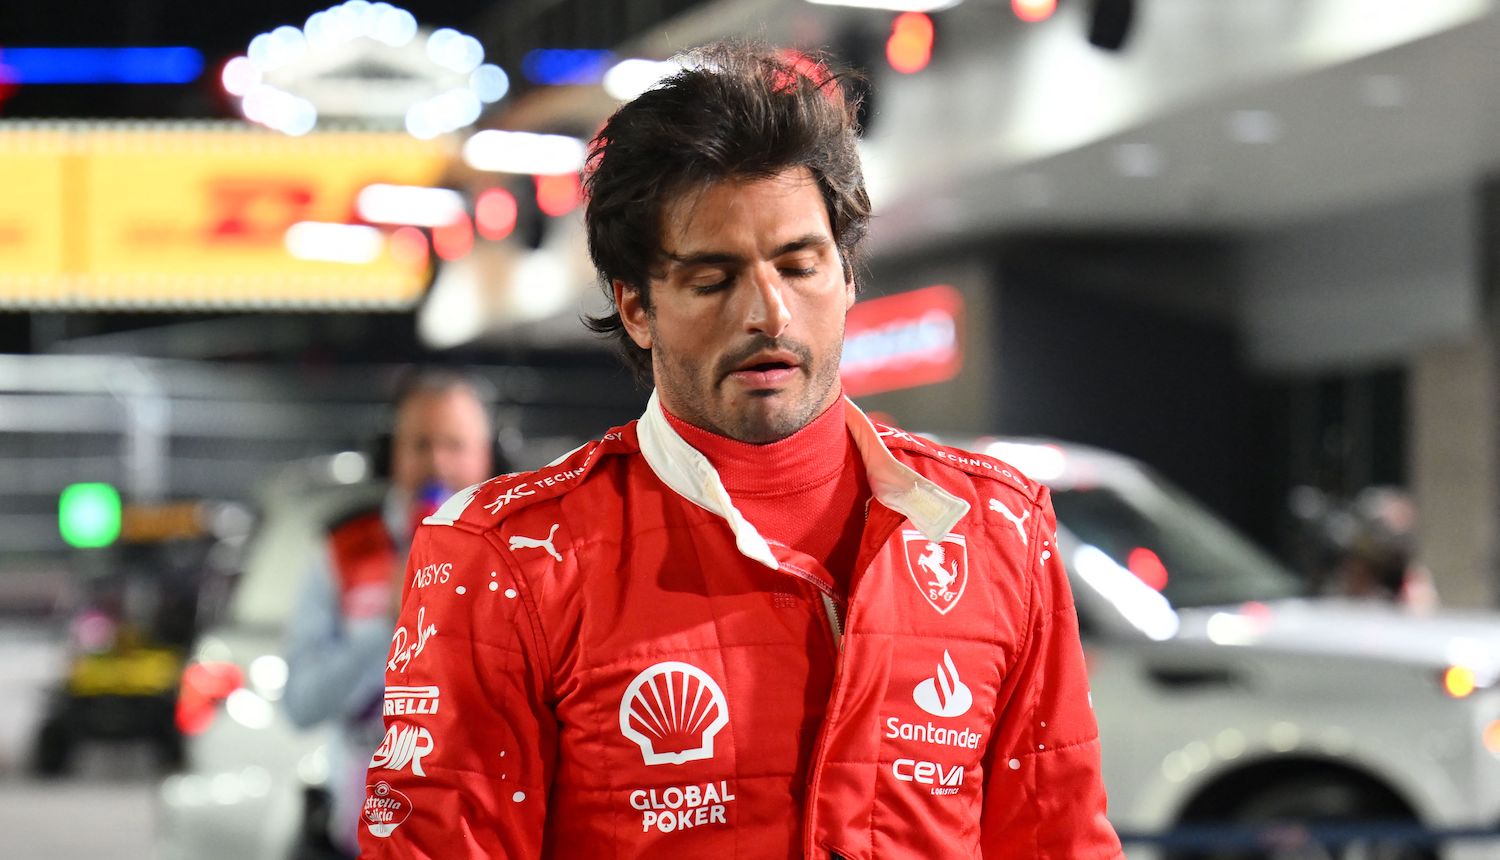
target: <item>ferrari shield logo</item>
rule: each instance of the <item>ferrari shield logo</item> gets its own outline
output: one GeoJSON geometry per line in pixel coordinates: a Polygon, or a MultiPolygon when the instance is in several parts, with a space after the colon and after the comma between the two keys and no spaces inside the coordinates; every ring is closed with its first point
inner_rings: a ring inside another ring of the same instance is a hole
{"type": "Polygon", "coordinates": [[[947,614],[957,603],[964,593],[968,580],[966,540],[963,535],[949,533],[939,542],[932,541],[919,531],[903,529],[902,534],[904,553],[908,571],[919,591],[938,613],[947,614]]]}

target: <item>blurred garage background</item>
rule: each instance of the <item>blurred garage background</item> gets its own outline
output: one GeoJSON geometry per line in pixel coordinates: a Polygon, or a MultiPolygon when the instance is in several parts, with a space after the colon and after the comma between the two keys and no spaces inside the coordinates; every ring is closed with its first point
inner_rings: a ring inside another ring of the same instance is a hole
{"type": "Polygon", "coordinates": [[[1500,688],[1496,523],[1500,508],[1500,399],[1496,286],[1500,281],[1500,8],[1490,0],[419,0],[394,3],[13,0],[0,9],[0,824],[9,858],[288,857],[294,837],[256,838],[261,825],[297,832],[319,780],[319,739],[282,725],[275,648],[243,657],[245,630],[274,643],[311,525],[381,475],[392,385],[410,364],[462,367],[492,386],[506,459],[531,469],[638,413],[647,396],[578,320],[604,307],[583,246],[578,175],[583,144],[613,108],[670,71],[677,51],[721,37],[749,36],[804,54],[825,51],[862,74],[863,159],[876,214],[844,354],[845,387],[859,402],[913,430],[991,450],[1059,489],[1059,513],[1078,539],[1074,588],[1098,591],[1099,615],[1083,617],[1106,742],[1111,798],[1133,856],[1500,857],[1500,688]],[[259,742],[205,741],[219,723],[262,734],[259,742]],[[1225,585],[1172,592],[1198,575],[1225,585]],[[243,853],[193,853],[218,839],[243,853]]]}

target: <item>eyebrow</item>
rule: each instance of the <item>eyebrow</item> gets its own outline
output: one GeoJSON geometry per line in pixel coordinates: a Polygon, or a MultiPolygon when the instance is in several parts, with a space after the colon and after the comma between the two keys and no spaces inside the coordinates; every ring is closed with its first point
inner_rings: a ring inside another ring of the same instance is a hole
{"type": "MultiPolygon", "coordinates": [[[[664,252],[664,258],[680,266],[736,264],[744,264],[744,258],[738,255],[722,252],[709,251],[689,254],[679,254],[672,252],[664,252]]],[[[826,235],[815,233],[809,233],[778,246],[771,254],[770,259],[790,253],[811,248],[820,248],[831,243],[826,235]]]]}

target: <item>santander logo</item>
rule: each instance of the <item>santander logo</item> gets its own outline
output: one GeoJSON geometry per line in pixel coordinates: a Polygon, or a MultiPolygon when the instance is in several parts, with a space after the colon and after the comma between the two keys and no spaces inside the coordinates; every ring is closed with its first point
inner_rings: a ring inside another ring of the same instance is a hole
{"type": "Polygon", "coordinates": [[[916,686],[913,692],[914,702],[926,712],[936,717],[951,718],[962,716],[972,707],[973,699],[971,691],[962,681],[949,652],[945,649],[935,677],[925,679],[916,686]]]}
{"type": "Polygon", "coordinates": [[[698,667],[683,662],[669,661],[656,664],[639,673],[625,691],[619,708],[620,728],[624,736],[639,745],[646,765],[679,764],[714,757],[714,737],[727,725],[729,717],[726,698],[714,679],[698,667]]]}

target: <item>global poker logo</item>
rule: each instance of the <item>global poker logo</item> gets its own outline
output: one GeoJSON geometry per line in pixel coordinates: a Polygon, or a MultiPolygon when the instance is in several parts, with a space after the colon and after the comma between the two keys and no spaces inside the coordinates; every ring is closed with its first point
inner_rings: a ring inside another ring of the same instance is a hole
{"type": "MultiPolygon", "coordinates": [[[[620,727],[623,735],[639,747],[646,765],[678,764],[714,758],[714,737],[729,723],[727,701],[717,682],[701,668],[675,660],[653,665],[636,676],[623,694],[620,709],[620,727]]],[[[642,833],[654,830],[663,833],[709,825],[727,825],[727,807],[736,798],[727,780],[715,782],[633,790],[628,798],[632,808],[642,813],[642,833]]]]}
{"type": "Polygon", "coordinates": [[[683,662],[669,661],[656,664],[639,673],[629,685],[622,697],[619,714],[621,733],[639,746],[645,765],[679,764],[713,758],[715,736],[727,725],[729,717],[726,699],[718,684],[702,669],[683,662]]]}

